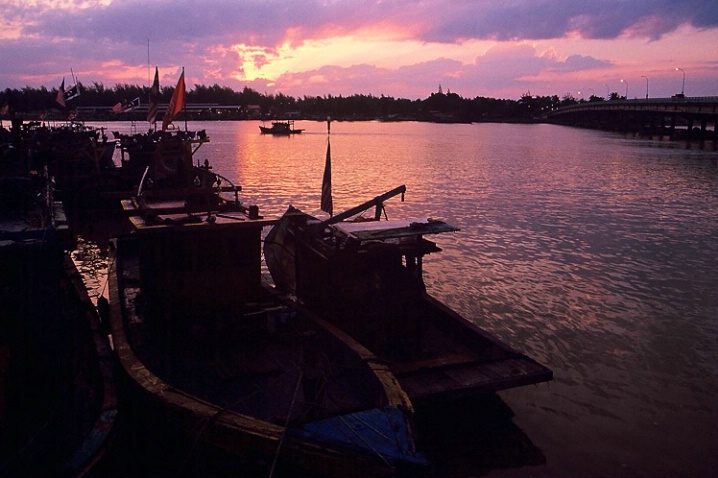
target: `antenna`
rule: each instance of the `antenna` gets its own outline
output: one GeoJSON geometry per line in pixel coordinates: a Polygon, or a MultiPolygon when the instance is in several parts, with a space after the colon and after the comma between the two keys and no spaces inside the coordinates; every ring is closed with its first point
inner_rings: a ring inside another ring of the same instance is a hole
{"type": "Polygon", "coordinates": [[[148,75],[148,83],[151,89],[152,81],[151,76],[150,55],[150,41],[148,36],[147,43],[147,55],[148,75]]]}

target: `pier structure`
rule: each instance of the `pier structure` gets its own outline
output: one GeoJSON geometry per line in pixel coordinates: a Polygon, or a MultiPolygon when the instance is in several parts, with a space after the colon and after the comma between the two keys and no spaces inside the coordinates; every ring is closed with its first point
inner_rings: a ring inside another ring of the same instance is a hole
{"type": "Polygon", "coordinates": [[[652,139],[663,139],[685,141],[688,148],[696,144],[705,149],[718,150],[718,96],[708,97],[686,97],[680,94],[669,98],[636,99],[630,100],[620,99],[605,101],[594,101],[558,108],[548,112],[542,119],[551,123],[580,127],[614,131],[629,133],[652,139]]]}

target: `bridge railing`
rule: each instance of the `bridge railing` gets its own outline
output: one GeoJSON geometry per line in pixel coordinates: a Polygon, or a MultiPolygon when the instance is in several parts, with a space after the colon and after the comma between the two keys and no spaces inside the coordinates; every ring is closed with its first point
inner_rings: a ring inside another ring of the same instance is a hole
{"type": "Polygon", "coordinates": [[[699,112],[712,114],[718,112],[718,96],[696,97],[685,97],[677,95],[669,98],[629,99],[618,99],[602,101],[587,102],[568,106],[560,107],[552,111],[546,113],[546,116],[551,116],[574,112],[589,111],[612,110],[629,110],[660,111],[673,112],[678,109],[685,110],[689,109],[694,112],[699,113],[699,112]]]}

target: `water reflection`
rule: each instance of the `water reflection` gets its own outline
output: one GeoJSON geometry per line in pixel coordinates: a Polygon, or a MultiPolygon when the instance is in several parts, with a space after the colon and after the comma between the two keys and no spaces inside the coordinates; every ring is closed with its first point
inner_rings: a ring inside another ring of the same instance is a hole
{"type": "Polygon", "coordinates": [[[77,236],[77,248],[72,252],[71,256],[77,268],[81,273],[90,298],[95,305],[97,305],[97,298],[104,295],[107,298],[107,261],[106,250],[101,250],[97,243],[89,240],[81,236],[77,236]]]}
{"type": "MultiPolygon", "coordinates": [[[[543,125],[442,125],[370,122],[333,124],[331,137],[335,211],[344,210],[403,183],[408,187],[405,203],[393,199],[387,206],[389,217],[439,217],[460,227],[461,232],[437,238],[444,252],[426,257],[425,268],[429,290],[476,323],[555,370],[555,381],[549,386],[513,390],[500,394],[516,414],[514,421],[545,454],[546,463],[530,469],[530,476],[610,475],[617,476],[710,476],[718,466],[718,401],[718,294],[714,291],[718,278],[718,162],[714,153],[682,149],[666,143],[629,140],[607,133],[543,125]]],[[[327,139],[325,122],[302,122],[305,133],[285,139],[258,134],[257,122],[204,123],[212,141],[201,149],[200,158],[208,157],[217,171],[243,186],[245,201],[259,204],[265,215],[280,215],[290,203],[318,216],[320,187],[327,139]]],[[[491,472],[497,476],[510,476],[509,472],[491,472]]]]}

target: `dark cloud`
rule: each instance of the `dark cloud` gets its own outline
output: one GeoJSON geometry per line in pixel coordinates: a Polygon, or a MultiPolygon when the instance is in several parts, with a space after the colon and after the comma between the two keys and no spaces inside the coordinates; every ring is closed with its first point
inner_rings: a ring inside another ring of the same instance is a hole
{"type": "MultiPolygon", "coordinates": [[[[657,40],[683,26],[707,29],[718,27],[718,3],[714,0],[508,0],[461,0],[439,1],[393,0],[205,0],[117,0],[109,5],[70,10],[0,2],[0,17],[9,25],[22,25],[22,40],[0,40],[0,86],[53,85],[72,69],[88,84],[98,78],[119,78],[97,68],[122,70],[122,81],[138,84],[148,82],[146,68],[149,40],[152,64],[160,65],[161,82],[166,85],[175,83],[179,64],[186,67],[189,85],[218,83],[232,87],[248,86],[264,92],[281,91],[288,94],[343,94],[364,93],[423,98],[440,84],[459,93],[527,90],[541,73],[573,73],[611,68],[609,61],[578,53],[563,59],[552,58],[524,44],[515,44],[508,41],[558,39],[574,36],[595,39],[634,38],[657,40]],[[361,64],[346,67],[330,66],[306,72],[293,71],[276,78],[263,78],[248,82],[235,80],[246,69],[257,70],[272,60],[280,44],[298,45],[307,40],[355,34],[359,37],[363,29],[377,29],[425,42],[458,43],[473,39],[499,40],[498,45],[476,59],[474,64],[466,65],[457,60],[442,58],[393,69],[371,66],[372,58],[361,59],[361,64]],[[251,51],[241,53],[228,48],[236,44],[250,45],[251,51]]],[[[710,49],[711,45],[695,46],[710,49]]]]}
{"type": "Polygon", "coordinates": [[[631,34],[633,27],[644,26],[634,32],[648,38],[657,39],[683,25],[690,25],[700,28],[710,28],[718,26],[718,2],[702,0],[687,0],[679,2],[672,0],[596,0],[589,2],[570,0],[539,0],[515,2],[477,1],[466,0],[449,4],[439,15],[442,20],[424,33],[424,40],[447,42],[470,38],[503,40],[560,38],[570,33],[577,34],[585,38],[602,39],[612,39],[624,34],[631,34]]]}
{"type": "Polygon", "coordinates": [[[450,2],[364,1],[350,0],[324,1],[208,0],[201,2],[181,0],[136,1],[132,0],[72,11],[53,9],[36,13],[4,7],[3,12],[6,18],[21,18],[26,22],[25,33],[60,38],[85,36],[129,43],[143,43],[148,36],[157,41],[217,41],[223,39],[267,46],[274,46],[286,40],[289,32],[300,40],[323,35],[327,30],[350,31],[382,22],[394,26],[414,29],[426,41],[451,42],[469,39],[493,39],[500,40],[560,38],[571,32],[587,38],[611,39],[626,33],[658,38],[682,25],[692,25],[698,28],[718,27],[718,2],[702,0],[634,0],[596,0],[589,2],[570,0],[532,0],[505,2],[490,0],[458,0],[450,2]]]}

